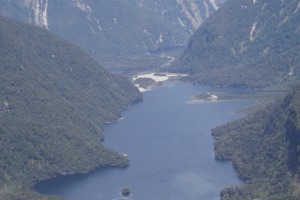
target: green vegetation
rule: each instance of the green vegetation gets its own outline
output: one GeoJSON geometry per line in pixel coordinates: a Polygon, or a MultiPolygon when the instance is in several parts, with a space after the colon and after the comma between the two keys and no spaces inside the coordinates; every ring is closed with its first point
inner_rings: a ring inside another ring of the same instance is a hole
{"type": "MultiPolygon", "coordinates": [[[[191,39],[187,48],[179,60],[169,70],[191,74],[185,80],[198,84],[260,88],[288,85],[299,82],[300,72],[300,39],[299,24],[300,20],[299,0],[277,1],[263,0],[255,2],[244,0],[229,0],[200,27],[191,39]]],[[[300,87],[296,87],[285,99],[261,109],[245,118],[214,129],[212,133],[215,138],[215,155],[217,159],[226,160],[231,160],[240,177],[245,181],[245,185],[224,189],[221,193],[221,200],[237,200],[270,199],[275,200],[290,199],[300,199],[299,185],[300,165],[300,119],[300,87]]],[[[217,94],[219,100],[259,99],[259,101],[269,101],[276,97],[276,93],[263,91],[262,93],[236,94],[225,95],[217,94]]],[[[206,93],[195,98],[206,99],[210,97],[206,93]]],[[[283,95],[280,91],[277,95],[283,95]]]]}
{"type": "Polygon", "coordinates": [[[170,61],[174,60],[172,59],[178,57],[182,54],[182,52],[184,47],[180,47],[182,48],[177,48],[173,50],[173,49],[164,53],[155,54],[157,53],[149,54],[143,54],[131,56],[126,55],[114,57],[114,60],[110,61],[104,62],[104,66],[110,71],[113,71],[117,73],[121,73],[126,76],[131,77],[137,74],[147,72],[147,71],[166,72],[167,68],[170,64],[170,61]]]}
{"type": "Polygon", "coordinates": [[[262,108],[270,104],[275,102],[275,100],[286,95],[289,89],[285,89],[281,88],[283,89],[273,89],[251,90],[239,92],[227,93],[220,93],[216,92],[211,94],[212,93],[205,93],[199,94],[193,97],[193,101],[207,102],[211,101],[215,102],[220,101],[251,101],[256,102],[255,106],[254,106],[244,109],[237,111],[239,113],[250,113],[262,108]]]}
{"type": "Polygon", "coordinates": [[[283,99],[245,118],[214,129],[211,134],[215,137],[215,153],[216,159],[225,160],[232,160],[234,168],[237,170],[238,174],[246,183],[245,185],[233,187],[225,189],[221,192],[221,200],[258,199],[287,199],[291,200],[300,198],[298,178],[300,174],[300,86],[296,88],[283,99]]]}
{"type": "Polygon", "coordinates": [[[129,196],[131,192],[129,188],[127,187],[123,189],[122,190],[122,194],[124,197],[128,197],[129,196]]]}
{"type": "Polygon", "coordinates": [[[149,89],[155,88],[155,87],[163,85],[163,83],[161,82],[157,82],[154,80],[150,78],[139,78],[135,80],[134,83],[135,84],[139,85],[140,88],[149,89]]]}
{"type": "Polygon", "coordinates": [[[299,80],[300,72],[300,35],[299,28],[300,10],[297,8],[299,0],[279,1],[263,0],[255,2],[248,0],[228,0],[220,9],[208,18],[192,37],[187,48],[177,62],[169,70],[191,74],[184,79],[198,84],[260,88],[281,84],[285,84],[299,80]]]}
{"type": "MultiPolygon", "coordinates": [[[[167,56],[163,57],[161,57],[161,55],[154,54],[150,54],[144,55],[140,54],[142,55],[128,56],[119,56],[115,57],[115,60],[104,62],[104,66],[110,71],[114,71],[118,73],[121,73],[126,76],[130,77],[145,71],[154,71],[165,70],[162,66],[161,67],[162,63],[166,63],[170,60],[167,56]]],[[[175,53],[169,54],[168,52],[168,55],[171,55],[175,53]]]]}
{"type": "Polygon", "coordinates": [[[100,166],[125,166],[129,164],[127,158],[111,150],[104,148],[99,142],[104,139],[102,128],[105,122],[114,120],[120,117],[121,111],[142,98],[137,89],[124,78],[110,74],[78,48],[56,37],[43,29],[25,25],[0,17],[0,106],[5,109],[0,112],[0,200],[12,200],[57,199],[53,197],[44,197],[32,191],[32,187],[37,181],[61,174],[86,173],[100,166]]]}
{"type": "MultiPolygon", "coordinates": [[[[183,12],[183,7],[177,1],[162,0],[158,1],[146,0],[139,0],[135,1],[131,0],[72,0],[56,1],[47,1],[47,17],[48,27],[50,31],[71,42],[79,46],[97,61],[106,66],[106,60],[109,66],[115,65],[126,65],[126,67],[142,63],[135,62],[135,59],[131,60],[132,57],[147,57],[146,53],[161,53],[167,51],[170,47],[175,48],[179,45],[186,44],[188,40],[195,28],[192,22],[201,22],[215,11],[215,5],[219,7],[225,0],[214,0],[214,6],[210,0],[196,1],[191,2],[186,0],[183,0],[187,12],[183,12]],[[191,16],[196,19],[191,20],[191,16]]],[[[41,20],[41,10],[45,9],[46,0],[32,1],[12,0],[2,0],[0,6],[0,15],[10,17],[28,23],[34,23],[41,20]],[[34,2],[39,2],[40,6],[36,6],[34,2]]]]}
{"type": "Polygon", "coordinates": [[[162,47],[171,46],[183,43],[190,35],[178,25],[174,26],[173,24],[167,22],[164,18],[159,16],[152,10],[143,7],[139,7],[135,1],[127,0],[120,1],[112,0],[88,0],[83,3],[90,6],[91,12],[84,11],[75,6],[72,1],[65,1],[53,3],[49,2],[49,25],[51,31],[79,46],[91,55],[97,61],[101,62],[106,61],[122,63],[115,59],[117,55],[120,58],[125,55],[131,57],[162,47]],[[159,40],[161,33],[164,41],[160,42],[159,40]],[[87,16],[91,16],[91,20],[87,20],[87,16]]]}

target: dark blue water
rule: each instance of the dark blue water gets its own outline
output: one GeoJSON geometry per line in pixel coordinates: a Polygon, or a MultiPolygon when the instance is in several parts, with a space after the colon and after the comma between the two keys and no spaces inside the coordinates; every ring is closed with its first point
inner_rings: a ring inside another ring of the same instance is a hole
{"type": "Polygon", "coordinates": [[[144,93],[144,101],[132,107],[123,114],[123,119],[116,123],[105,126],[106,139],[104,145],[117,151],[128,155],[130,162],[130,167],[123,169],[114,168],[108,169],[101,169],[88,175],[61,177],[43,182],[36,187],[40,193],[58,195],[68,200],[102,200],[121,199],[121,189],[128,186],[132,193],[129,199],[144,200],[212,200],[219,199],[219,193],[222,188],[241,183],[229,162],[222,162],[214,160],[213,141],[210,129],[241,117],[241,115],[234,114],[233,111],[249,106],[250,102],[226,101],[228,102],[193,104],[188,103],[194,95],[206,92],[231,92],[235,89],[222,89],[192,85],[183,83],[168,82],[164,86],[149,92],[144,93]]]}

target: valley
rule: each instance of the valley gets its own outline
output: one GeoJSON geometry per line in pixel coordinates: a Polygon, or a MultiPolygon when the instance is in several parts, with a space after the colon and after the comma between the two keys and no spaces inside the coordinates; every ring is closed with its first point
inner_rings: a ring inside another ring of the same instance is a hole
{"type": "Polygon", "coordinates": [[[235,88],[214,88],[206,86],[194,86],[190,84],[169,80],[159,87],[143,93],[144,100],[122,113],[122,119],[115,123],[104,126],[105,139],[103,145],[127,155],[129,160],[129,166],[123,169],[115,168],[101,168],[86,175],[60,177],[39,183],[36,187],[37,191],[49,195],[57,195],[67,200],[76,200],[87,199],[91,200],[102,199],[122,199],[121,190],[126,187],[130,188],[131,193],[128,199],[162,200],[171,198],[177,200],[187,199],[191,200],[202,199],[214,200],[219,198],[220,189],[242,183],[234,171],[230,162],[215,161],[213,150],[213,140],[210,129],[228,122],[243,117],[232,112],[252,105],[252,103],[240,101],[234,102],[222,102],[214,104],[189,104],[188,102],[193,95],[212,91],[228,93],[234,92],[235,88]]]}
{"type": "Polygon", "coordinates": [[[226,0],[219,0],[189,1],[185,0],[175,1],[171,3],[167,0],[156,1],[148,0],[125,0],[121,1],[115,0],[63,0],[65,1],[55,0],[51,1],[45,0],[16,0],[12,1],[8,0],[3,0],[0,5],[0,14],[17,20],[23,22],[43,27],[61,37],[77,45],[92,56],[98,62],[105,65],[105,62],[111,62],[124,65],[128,57],[139,54],[145,54],[163,48],[185,45],[191,35],[205,19],[218,9],[226,0]],[[121,61],[121,57],[125,57],[125,62],[121,61]]]}
{"type": "Polygon", "coordinates": [[[299,0],[276,1],[270,0],[178,0],[174,1],[166,0],[157,1],[143,0],[65,0],[2,0],[0,7],[0,200],[29,200],[134,199],[176,199],[241,200],[280,199],[296,200],[300,198],[299,186],[300,164],[299,110],[300,106],[300,65],[300,17],[299,0]]]}

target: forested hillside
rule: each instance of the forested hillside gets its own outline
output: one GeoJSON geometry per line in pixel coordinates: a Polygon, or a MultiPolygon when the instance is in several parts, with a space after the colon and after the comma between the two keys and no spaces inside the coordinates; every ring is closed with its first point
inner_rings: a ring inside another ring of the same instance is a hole
{"type": "Polygon", "coordinates": [[[187,48],[179,60],[171,70],[190,74],[189,80],[195,83],[228,86],[266,87],[271,85],[286,83],[299,79],[300,73],[300,4],[298,0],[273,1],[274,0],[228,0],[221,8],[205,21],[192,37],[187,48]]]}
{"type": "Polygon", "coordinates": [[[221,200],[238,200],[243,199],[247,200],[258,199],[264,199],[281,200],[286,199],[291,200],[300,198],[299,184],[300,166],[300,85],[282,100],[258,112],[238,121],[214,129],[212,133],[215,138],[215,155],[217,159],[226,160],[232,160],[235,168],[242,179],[246,181],[245,185],[224,189],[221,193],[221,200]]]}
{"type": "Polygon", "coordinates": [[[129,81],[124,78],[112,75],[107,72],[86,54],[76,47],[41,28],[25,25],[0,17],[0,136],[0,199],[19,199],[25,200],[44,199],[30,190],[36,181],[54,176],[58,174],[84,173],[92,170],[99,166],[124,166],[128,164],[127,158],[103,147],[100,142],[103,138],[102,128],[105,122],[115,120],[120,116],[120,112],[135,102],[141,100],[141,95],[138,91],[129,81]]]}
{"type": "Polygon", "coordinates": [[[209,15],[219,8],[225,0],[203,0],[199,1],[193,0],[162,0],[158,1],[146,0],[73,0],[25,0],[2,0],[0,3],[0,15],[9,17],[46,28],[47,29],[79,46],[91,55],[100,63],[109,60],[116,62],[116,56],[132,56],[132,54],[143,54],[157,49],[181,45],[185,45],[191,35],[209,15]]]}

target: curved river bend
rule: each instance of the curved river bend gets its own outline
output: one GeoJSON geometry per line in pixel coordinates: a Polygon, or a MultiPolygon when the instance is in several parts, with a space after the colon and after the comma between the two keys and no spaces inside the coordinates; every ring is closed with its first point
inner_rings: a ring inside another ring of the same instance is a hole
{"type": "Polygon", "coordinates": [[[129,199],[144,200],[165,200],[169,199],[176,200],[212,200],[219,199],[219,194],[222,188],[241,183],[233,169],[231,163],[214,160],[213,141],[211,134],[212,128],[240,118],[242,116],[233,113],[233,111],[244,108],[252,104],[248,102],[234,101],[194,104],[189,102],[194,95],[209,92],[233,92],[237,89],[212,88],[168,81],[163,87],[144,93],[144,101],[132,107],[123,113],[123,119],[116,123],[105,126],[105,133],[106,139],[103,144],[108,147],[122,153],[127,154],[130,160],[130,167],[123,169],[116,168],[100,169],[87,175],[80,175],[61,177],[41,182],[36,187],[37,191],[46,194],[52,194],[60,196],[67,200],[101,200],[122,199],[121,190],[125,187],[129,187],[132,193],[129,199]]]}

